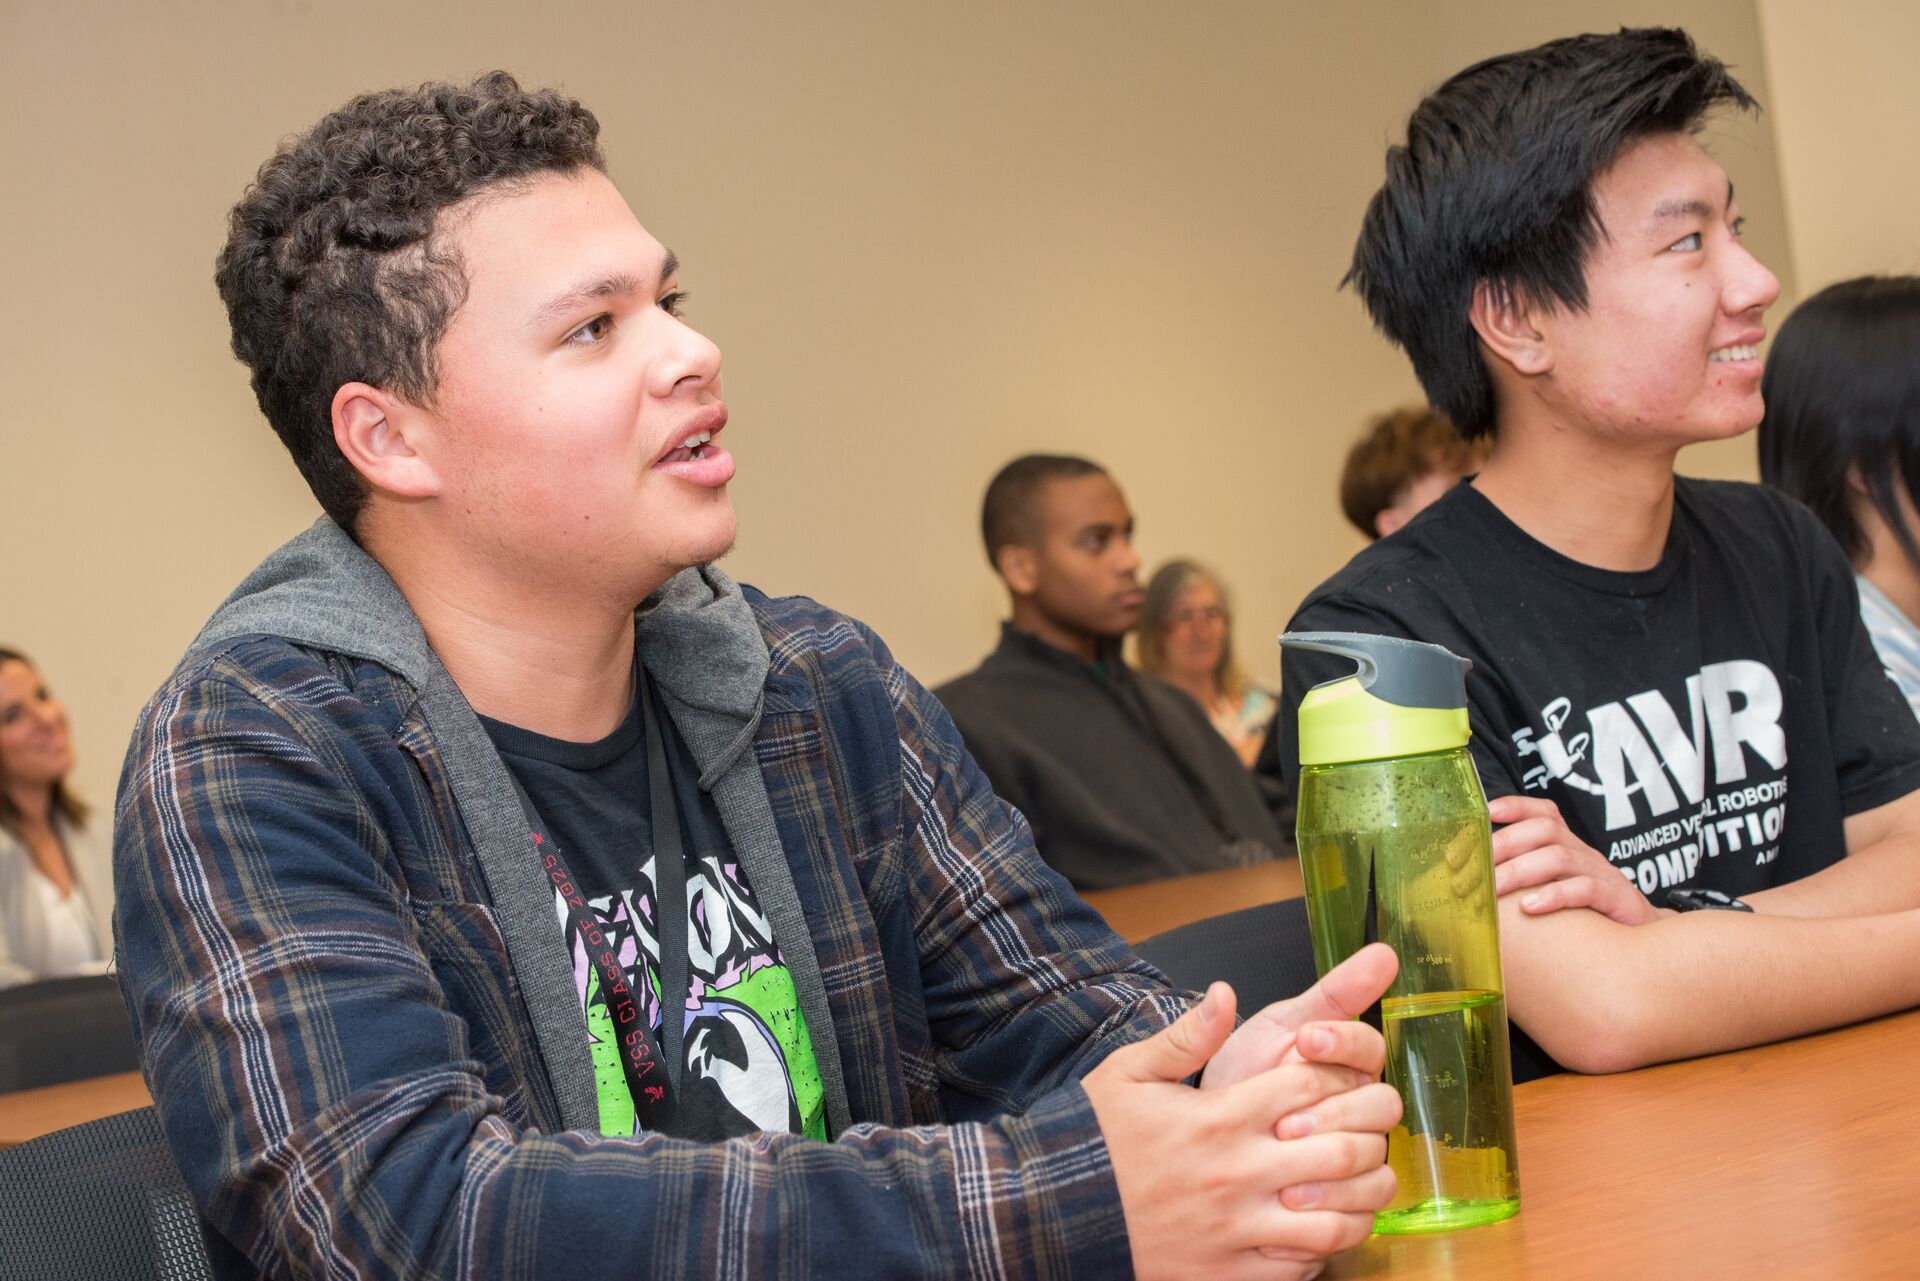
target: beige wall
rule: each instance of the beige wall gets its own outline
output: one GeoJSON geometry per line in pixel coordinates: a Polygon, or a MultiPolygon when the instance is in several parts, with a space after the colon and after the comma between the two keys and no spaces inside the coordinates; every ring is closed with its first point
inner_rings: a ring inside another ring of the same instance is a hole
{"type": "Polygon", "coordinates": [[[1920,273],[1920,101],[1913,79],[1914,58],[1920,54],[1920,7],[1907,0],[1759,0],[1758,9],[1773,90],[1771,118],[1785,183],[1792,251],[1805,294],[1837,281],[1864,274],[1920,273]]]}
{"type": "MultiPolygon", "coordinates": [[[[729,569],[774,591],[810,593],[870,620],[929,683],[961,671],[990,645],[1001,602],[973,534],[981,486],[1006,457],[1034,449],[1082,451],[1105,461],[1129,490],[1149,562],[1191,553],[1218,564],[1240,593],[1238,640],[1255,672],[1273,677],[1272,638],[1302,594],[1361,544],[1339,518],[1332,478],[1362,418],[1417,394],[1404,360],[1371,334],[1356,300],[1335,290],[1388,141],[1422,91],[1469,60],[1576,30],[1679,21],[1768,97],[1752,0],[1609,3],[970,4],[396,4],[365,1],[42,5],[0,0],[0,112],[4,112],[4,423],[0,638],[35,652],[74,710],[85,792],[107,803],[132,717],[211,609],[250,565],[312,518],[314,506],[254,408],[209,279],[227,208],[276,141],[362,88],[504,66],[580,94],[602,115],[614,174],[643,218],[686,261],[692,315],[725,349],[743,535],[729,569]]],[[[1769,131],[1738,121],[1715,144],[1752,215],[1752,243],[1792,281],[1769,131]]],[[[1750,446],[1738,442],[1686,462],[1693,470],[1750,475],[1750,446]]]]}

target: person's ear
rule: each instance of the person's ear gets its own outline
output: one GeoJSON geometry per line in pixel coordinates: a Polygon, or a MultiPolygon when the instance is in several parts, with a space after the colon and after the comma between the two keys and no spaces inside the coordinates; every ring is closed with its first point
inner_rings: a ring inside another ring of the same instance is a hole
{"type": "Polygon", "coordinates": [[[1375,515],[1373,523],[1378,537],[1384,538],[1394,533],[1406,523],[1407,516],[1396,507],[1389,507],[1382,510],[1375,515]]]}
{"type": "Polygon", "coordinates": [[[1517,289],[1495,289],[1484,280],[1475,285],[1469,311],[1469,319],[1482,344],[1492,355],[1521,375],[1536,376],[1548,373],[1553,367],[1553,349],[1548,335],[1540,326],[1541,317],[1517,289]]]}
{"type": "Polygon", "coordinates": [[[426,418],[414,407],[387,392],[364,383],[352,382],[337,388],[331,408],[335,444],[352,466],[376,489],[405,498],[429,497],[439,493],[439,477],[419,447],[431,430],[426,418]]]}
{"type": "Polygon", "coordinates": [[[1017,543],[1009,543],[1002,546],[995,554],[995,566],[1011,592],[1018,596],[1031,596],[1037,588],[1038,570],[1038,557],[1034,549],[1017,543]]]}

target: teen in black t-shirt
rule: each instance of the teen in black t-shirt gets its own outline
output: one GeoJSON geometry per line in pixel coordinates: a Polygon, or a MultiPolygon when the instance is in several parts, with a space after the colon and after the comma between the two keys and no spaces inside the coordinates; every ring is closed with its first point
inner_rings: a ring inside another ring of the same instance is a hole
{"type": "Polygon", "coordinates": [[[536,831],[557,849],[605,946],[611,948],[645,1022],[657,1038],[682,1050],[667,1116],[644,1116],[621,1064],[615,1025],[588,942],[570,920],[564,896],[555,890],[555,923],[572,956],[575,988],[592,1057],[602,1134],[630,1136],[654,1127],[677,1137],[713,1141],[760,1131],[787,1131],[825,1139],[824,1097],[817,1060],[786,961],[711,797],[698,786],[699,770],[657,693],[636,697],[621,725],[605,739],[583,743],[554,738],[483,716],[482,723],[524,795],[536,831]],[[662,914],[657,848],[675,848],[654,838],[646,721],[654,719],[671,784],[683,869],[671,920],[662,914]],[[665,992],[663,958],[677,951],[687,987],[678,993],[665,992]],[[667,1035],[662,1021],[669,1011],[681,1024],[678,1037],[667,1035]]]}
{"type": "MultiPolygon", "coordinates": [[[[1566,822],[1656,905],[1674,888],[1704,886],[1739,896],[1798,880],[1842,858],[1844,817],[1899,799],[1920,785],[1920,728],[1877,662],[1858,614],[1847,561],[1803,508],[1764,487],[1675,477],[1674,514],[1660,560],[1644,571],[1617,571],[1580,563],[1534,540],[1469,483],[1458,486],[1377,553],[1360,557],[1306,598],[1290,628],[1417,636],[1470,659],[1471,747],[1488,796],[1535,795],[1554,801],[1566,822]]],[[[1304,652],[1285,663],[1287,704],[1294,708],[1312,685],[1349,674],[1351,664],[1304,652]]],[[[1293,721],[1282,721],[1282,760],[1298,763],[1293,721]]]]}
{"type": "MultiPolygon", "coordinates": [[[[1675,479],[1674,457],[1684,445],[1748,432],[1761,417],[1758,348],[1778,282],[1745,249],[1730,181],[1691,135],[1711,106],[1754,104],[1732,77],[1677,30],[1632,30],[1567,39],[1484,62],[1455,76],[1418,106],[1366,216],[1350,276],[1382,331],[1407,350],[1431,400],[1467,437],[1492,436],[1484,470],[1311,594],[1291,626],[1385,632],[1445,644],[1475,661],[1468,682],[1474,751],[1490,796],[1509,1004],[1514,1021],[1562,1064],[1599,1072],[1778,1039],[1920,1003],[1920,735],[1864,638],[1845,560],[1803,511],[1752,486],[1675,479]],[[1745,898],[1754,911],[1670,911],[1665,896],[1681,886],[1717,887],[1745,898]]],[[[1292,733],[1304,689],[1339,670],[1289,657],[1277,756],[1297,770],[1292,733]]]]}

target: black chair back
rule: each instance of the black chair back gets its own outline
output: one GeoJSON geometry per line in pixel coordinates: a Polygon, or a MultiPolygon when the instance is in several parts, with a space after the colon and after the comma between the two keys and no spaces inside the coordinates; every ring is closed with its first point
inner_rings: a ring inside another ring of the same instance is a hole
{"type": "Polygon", "coordinates": [[[199,1217],[172,1159],[151,1106],[62,1130],[0,1152],[0,1281],[210,1281],[213,1275],[199,1217]]]}
{"type": "MultiPolygon", "coordinates": [[[[1200,991],[1217,978],[1233,984],[1241,1017],[1246,1019],[1274,1001],[1297,995],[1317,981],[1304,899],[1291,899],[1203,920],[1162,933],[1135,946],[1135,952],[1168,976],[1179,987],[1200,991]]],[[[1516,1025],[1510,1028],[1514,1085],[1565,1071],[1516,1025]]],[[[1378,1027],[1377,1006],[1363,1017],[1378,1027]]]]}
{"type": "Polygon", "coordinates": [[[133,1070],[139,1065],[128,1016],[115,979],[108,975],[39,980],[0,989],[0,1094],[133,1070]]]}
{"type": "Polygon", "coordinates": [[[1296,898],[1249,908],[1178,927],[1138,943],[1133,950],[1183,988],[1202,992],[1211,981],[1225,980],[1233,986],[1241,1017],[1249,1017],[1270,1003],[1300,994],[1317,981],[1304,899],[1296,898]]]}

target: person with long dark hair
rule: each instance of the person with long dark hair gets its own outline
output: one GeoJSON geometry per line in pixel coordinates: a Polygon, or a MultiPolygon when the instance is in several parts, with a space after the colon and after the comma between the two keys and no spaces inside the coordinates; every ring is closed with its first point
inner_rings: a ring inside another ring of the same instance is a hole
{"type": "Polygon", "coordinates": [[[65,784],[74,760],[65,709],[25,655],[0,647],[0,987],[42,978],[100,971],[109,952],[95,924],[90,902],[77,870],[88,839],[87,810],[65,784]]]}
{"type": "Polygon", "coordinates": [[[1920,492],[1920,276],[1866,277],[1835,283],[1804,301],[1779,328],[1761,383],[1766,410],[1757,434],[1762,479],[1805,503],[1837,539],[1855,571],[1862,616],[1881,662],[1920,716],[1920,540],[1914,495],[1920,492]]]}

